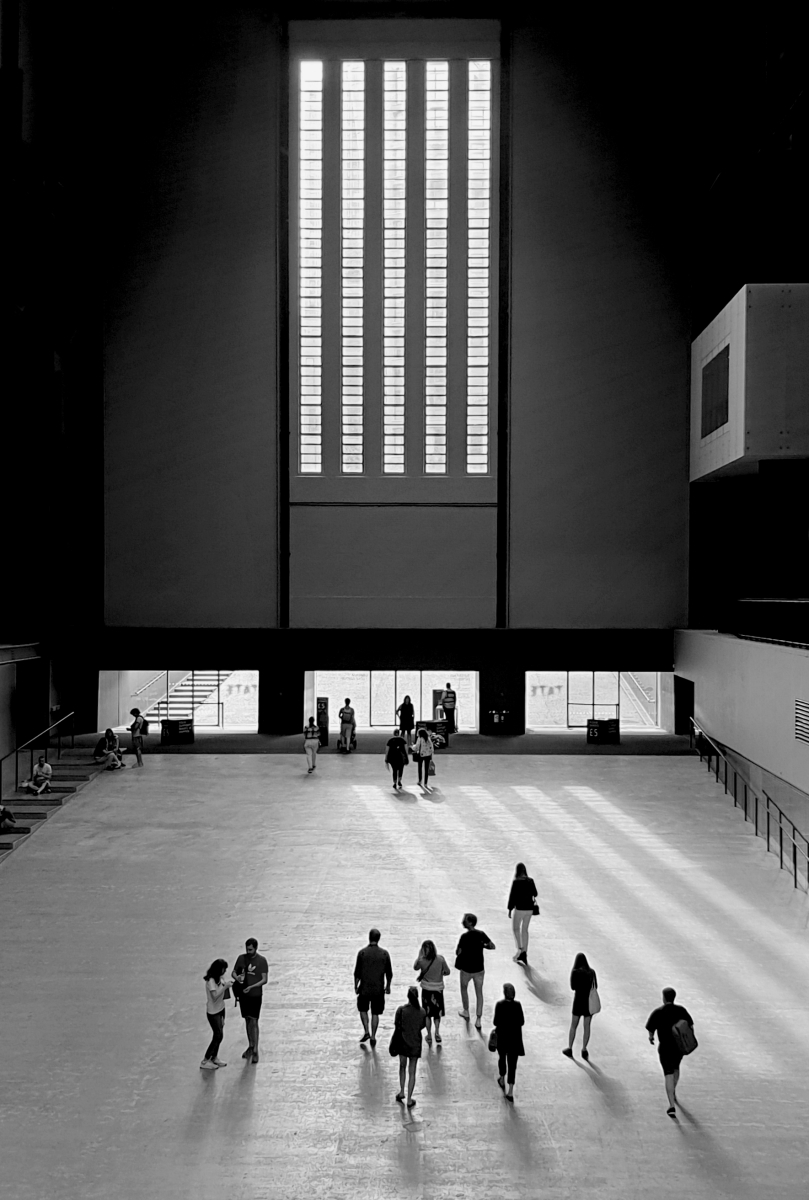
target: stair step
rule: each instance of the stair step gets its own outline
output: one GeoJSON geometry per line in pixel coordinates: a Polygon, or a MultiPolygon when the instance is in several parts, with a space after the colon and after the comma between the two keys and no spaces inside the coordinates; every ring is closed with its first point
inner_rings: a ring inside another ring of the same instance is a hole
{"type": "Polygon", "coordinates": [[[7,830],[3,832],[2,837],[13,837],[21,835],[26,835],[31,833],[31,827],[18,824],[13,830],[7,830]]]}
{"type": "MultiPolygon", "coordinates": [[[[63,805],[64,801],[59,797],[52,795],[40,796],[29,802],[40,807],[58,807],[63,805]]],[[[26,804],[25,796],[25,792],[20,796],[12,797],[11,802],[16,807],[26,804]]]]}
{"type": "Polygon", "coordinates": [[[29,821],[46,821],[49,814],[45,811],[28,811],[20,810],[15,802],[13,807],[7,806],[17,818],[23,817],[29,821]]]}

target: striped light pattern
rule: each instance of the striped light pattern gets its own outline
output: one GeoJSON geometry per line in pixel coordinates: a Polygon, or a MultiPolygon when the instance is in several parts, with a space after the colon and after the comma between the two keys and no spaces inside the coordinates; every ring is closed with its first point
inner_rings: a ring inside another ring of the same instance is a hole
{"type": "Polygon", "coordinates": [[[341,96],[341,259],[342,275],[341,298],[341,469],[343,473],[362,473],[364,466],[363,443],[363,319],[365,168],[365,63],[345,61],[342,65],[341,96]]]}
{"type": "Polygon", "coordinates": [[[403,474],[405,469],[405,345],[406,165],[406,62],[387,61],[384,66],[383,224],[383,473],[403,474]]]}
{"type": "Polygon", "coordinates": [[[467,409],[466,470],[468,474],[483,474],[489,471],[489,443],[488,422],[490,343],[491,159],[491,128],[492,110],[491,65],[490,61],[469,61],[468,68],[467,268],[467,409]]]}
{"type": "Polygon", "coordinates": [[[449,64],[445,61],[427,61],[426,66],[425,132],[426,330],[425,360],[426,364],[425,391],[425,474],[443,474],[447,473],[447,310],[448,288],[447,257],[449,210],[449,64]]]}
{"type": "Polygon", "coordinates": [[[322,217],[323,191],[323,62],[301,62],[300,75],[299,280],[300,326],[299,341],[300,415],[300,469],[301,473],[318,474],[322,472],[322,217]]]}

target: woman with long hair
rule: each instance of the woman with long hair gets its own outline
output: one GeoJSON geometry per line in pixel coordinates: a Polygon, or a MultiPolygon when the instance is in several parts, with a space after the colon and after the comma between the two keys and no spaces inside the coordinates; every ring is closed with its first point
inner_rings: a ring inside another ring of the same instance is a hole
{"type": "Polygon", "coordinates": [[[412,748],[414,760],[417,764],[418,772],[418,783],[422,785],[422,775],[424,788],[429,791],[429,769],[434,749],[434,744],[428,731],[423,727],[419,727],[417,735],[417,739],[412,748]]]}
{"type": "Polygon", "coordinates": [[[426,1040],[428,1045],[432,1044],[431,1022],[435,1021],[435,1042],[441,1045],[442,1039],[439,1031],[441,1017],[445,1014],[444,997],[444,977],[450,974],[450,969],[443,956],[437,954],[435,944],[430,940],[424,940],[414,964],[413,969],[420,972],[417,982],[422,984],[421,1003],[426,1019],[426,1040]]]}
{"type": "Polygon", "coordinates": [[[211,1041],[200,1064],[201,1069],[212,1070],[228,1065],[217,1057],[224,1035],[225,1009],[225,996],[231,981],[225,981],[224,976],[229,964],[223,959],[215,959],[204,976],[206,996],[206,1015],[213,1034],[211,1041]]]}
{"type": "Polygon", "coordinates": [[[515,869],[515,875],[512,883],[507,906],[508,914],[512,921],[512,927],[517,951],[512,960],[527,967],[528,927],[537,907],[537,889],[533,879],[528,874],[524,863],[518,862],[515,869]]]}
{"type": "Polygon", "coordinates": [[[504,1092],[505,1098],[512,1103],[518,1056],[525,1056],[522,1034],[524,1019],[522,1006],[515,998],[516,994],[514,986],[507,982],[503,987],[503,1000],[498,1001],[495,1006],[493,1023],[497,1033],[498,1075],[497,1084],[504,1092]]]}
{"type": "Polygon", "coordinates": [[[407,989],[408,1003],[399,1007],[395,1015],[395,1029],[399,1058],[399,1077],[400,1087],[396,1097],[397,1102],[402,1102],[405,1098],[405,1082],[407,1078],[407,1091],[406,1104],[409,1109],[417,1103],[412,1097],[415,1083],[417,1065],[422,1051],[421,1031],[426,1023],[425,1014],[419,1003],[418,989],[413,985],[407,989]]]}
{"type": "Polygon", "coordinates": [[[590,997],[593,986],[597,988],[597,979],[595,971],[590,967],[585,954],[577,953],[570,978],[570,985],[574,995],[568,1047],[561,1052],[566,1056],[572,1058],[574,1041],[579,1020],[583,1019],[582,1057],[586,1062],[589,1058],[588,1047],[591,1023],[590,997]]]}
{"type": "Polygon", "coordinates": [[[401,731],[405,738],[408,746],[410,746],[412,741],[412,734],[415,722],[414,706],[409,695],[405,695],[401,705],[397,708],[396,713],[401,731]]]}

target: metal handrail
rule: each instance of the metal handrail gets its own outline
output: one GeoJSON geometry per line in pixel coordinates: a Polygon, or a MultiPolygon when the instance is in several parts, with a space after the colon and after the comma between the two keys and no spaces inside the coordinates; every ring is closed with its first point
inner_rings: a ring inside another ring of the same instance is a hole
{"type": "MultiPolygon", "coordinates": [[[[41,738],[49,735],[62,724],[75,716],[75,711],[72,711],[47,728],[10,751],[0,759],[0,795],[2,795],[2,770],[4,762],[13,755],[15,756],[15,792],[19,785],[19,761],[18,756],[20,752],[29,749],[30,755],[30,770],[33,775],[33,758],[35,749],[42,749],[38,746],[34,748],[33,743],[38,742],[41,738]]],[[[61,747],[62,731],[57,736],[57,760],[61,758],[61,747]]],[[[75,733],[72,727],[70,733],[72,749],[75,744],[75,733]]],[[[45,751],[46,762],[48,746],[46,744],[45,751]]]]}
{"type": "MultiPolygon", "coordinates": [[[[162,670],[152,679],[135,692],[131,694],[136,697],[141,695],[143,691],[147,689],[163,677],[166,676],[168,682],[169,671],[162,670]]],[[[186,674],[179,680],[175,683],[175,687],[186,679],[192,672],[186,672],[186,674]]]]}
{"type": "Polygon", "coordinates": [[[743,784],[743,805],[745,821],[753,820],[755,836],[766,837],[768,853],[770,848],[772,818],[777,815],[777,823],[780,869],[784,870],[784,834],[791,844],[791,867],[794,889],[799,887],[798,858],[799,853],[803,856],[806,880],[805,890],[809,891],[809,840],[803,835],[775,801],[763,789],[764,812],[760,813],[760,797],[748,782],[740,775],[723,750],[702,728],[694,718],[689,718],[691,727],[690,740],[692,748],[696,745],[701,761],[706,757],[709,773],[712,769],[710,760],[715,757],[715,779],[719,783],[719,761],[724,762],[724,791],[728,795],[729,767],[733,774],[732,793],[735,807],[741,807],[738,796],[738,782],[740,777],[743,784]],[[750,800],[751,796],[753,817],[750,816],[750,800]],[[704,751],[703,741],[708,746],[707,755],[704,751]],[[762,818],[766,818],[766,824],[762,825],[762,818]]]}

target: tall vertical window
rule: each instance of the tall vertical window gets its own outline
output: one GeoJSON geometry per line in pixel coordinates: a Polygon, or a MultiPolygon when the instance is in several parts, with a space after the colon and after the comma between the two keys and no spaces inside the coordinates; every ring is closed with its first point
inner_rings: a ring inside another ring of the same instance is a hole
{"type": "Polygon", "coordinates": [[[383,229],[383,472],[403,474],[405,470],[405,328],[406,306],[405,288],[406,224],[406,128],[407,67],[405,62],[385,62],[384,67],[383,229]]]}
{"type": "Polygon", "coordinates": [[[487,61],[469,61],[468,69],[467,244],[467,412],[466,471],[471,474],[488,472],[489,460],[488,412],[490,349],[491,170],[491,63],[487,61]]]}
{"type": "Polygon", "coordinates": [[[320,476],[323,483],[293,484],[296,499],[337,501],[448,499],[494,503],[496,456],[492,449],[491,412],[496,386],[497,301],[491,279],[497,268],[497,72],[495,22],[481,22],[482,35],[467,57],[453,56],[449,34],[421,59],[396,49],[396,30],[391,36],[392,53],[356,53],[349,33],[332,54],[322,30],[297,56],[292,97],[294,132],[290,178],[294,181],[291,246],[295,291],[291,326],[293,439],[297,438],[297,476],[320,476]]]}
{"type": "Polygon", "coordinates": [[[302,473],[320,473],[322,469],[322,216],[323,166],[323,62],[302,62],[300,74],[300,111],[299,230],[300,314],[299,337],[300,403],[300,444],[299,465],[302,473]]]}
{"type": "Polygon", "coordinates": [[[449,62],[426,62],[425,124],[425,227],[426,265],[425,292],[426,296],[425,369],[425,473],[430,474],[445,474],[447,469],[447,385],[448,285],[449,171],[449,62]]]}
{"type": "Polygon", "coordinates": [[[344,473],[363,473],[363,462],[364,264],[365,188],[365,64],[361,62],[342,62],[341,142],[341,226],[342,305],[341,320],[342,379],[341,388],[341,468],[344,473]]]}

